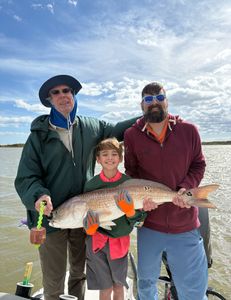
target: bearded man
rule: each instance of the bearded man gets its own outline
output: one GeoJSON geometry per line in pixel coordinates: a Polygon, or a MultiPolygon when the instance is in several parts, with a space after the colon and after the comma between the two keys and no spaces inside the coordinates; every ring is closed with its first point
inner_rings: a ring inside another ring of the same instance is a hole
{"type": "Polygon", "coordinates": [[[158,182],[168,186],[171,190],[178,191],[178,195],[174,198],[173,203],[167,203],[159,206],[149,199],[144,204],[144,209],[149,212],[142,228],[138,229],[137,241],[138,245],[138,300],[158,300],[158,294],[156,286],[160,271],[162,255],[164,251],[167,255],[168,263],[177,291],[180,300],[207,300],[206,293],[208,276],[207,272],[207,261],[201,236],[198,230],[200,225],[197,208],[186,205],[181,196],[187,189],[198,187],[203,177],[206,165],[201,146],[201,142],[197,128],[193,125],[184,121],[178,117],[168,113],[168,101],[164,87],[159,82],[153,82],[143,88],[141,106],[143,115],[132,127],[126,130],[124,138],[125,152],[125,168],[128,175],[134,178],[141,178],[158,182]]]}

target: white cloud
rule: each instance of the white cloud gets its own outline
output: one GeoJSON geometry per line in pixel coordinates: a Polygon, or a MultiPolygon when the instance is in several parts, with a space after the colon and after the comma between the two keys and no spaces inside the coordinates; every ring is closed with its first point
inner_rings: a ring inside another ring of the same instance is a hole
{"type": "Polygon", "coordinates": [[[224,61],[231,60],[231,49],[225,49],[223,50],[217,54],[214,58],[214,61],[218,60],[219,61],[224,61]]]}
{"type": "MultiPolygon", "coordinates": [[[[71,11],[78,11],[72,8],[77,5],[78,1],[69,0],[65,1],[46,1],[47,5],[38,2],[31,5],[34,10],[47,10],[54,15],[44,14],[44,24],[52,19],[52,24],[57,24],[57,29],[62,23],[63,33],[57,30],[58,34],[51,34],[51,30],[43,33],[41,24],[35,24],[34,30],[41,31],[42,41],[42,47],[38,47],[38,37],[33,46],[33,37],[28,41],[18,38],[9,38],[7,34],[0,34],[0,45],[5,55],[0,57],[0,67],[4,80],[5,74],[11,76],[8,82],[15,81],[17,86],[9,97],[12,108],[35,113],[47,113],[47,109],[40,104],[31,104],[22,99],[33,99],[32,95],[37,95],[39,84],[51,76],[65,72],[79,79],[83,86],[79,96],[79,108],[85,113],[98,116],[113,121],[127,118],[141,112],[140,107],[141,90],[148,82],[156,80],[162,82],[166,88],[169,99],[169,107],[171,111],[198,124],[203,132],[220,129],[226,133],[230,127],[230,119],[229,114],[231,110],[230,98],[231,94],[231,53],[230,34],[231,30],[230,5],[225,1],[199,1],[196,6],[193,1],[177,0],[153,1],[149,0],[136,1],[131,5],[132,1],[124,1],[123,8],[115,1],[98,1],[96,5],[86,0],[86,6],[91,5],[90,9],[78,16],[71,11]],[[23,86],[22,92],[18,86],[23,86]]],[[[0,95],[0,102],[4,99],[4,95],[0,95]]],[[[31,10],[35,15],[35,20],[38,14],[31,10]]]]}
{"type": "Polygon", "coordinates": [[[224,65],[219,68],[214,70],[214,74],[219,73],[223,75],[228,74],[226,75],[230,75],[231,73],[231,64],[226,64],[224,65]]]}
{"type": "Polygon", "coordinates": [[[1,128],[14,127],[18,127],[22,125],[23,124],[30,124],[33,120],[33,118],[29,116],[18,116],[10,117],[0,116],[0,126],[1,128]]]}
{"type": "Polygon", "coordinates": [[[26,111],[30,111],[36,113],[49,113],[50,111],[50,109],[46,107],[39,103],[40,104],[30,104],[25,101],[21,99],[17,99],[16,101],[15,99],[15,105],[16,107],[25,109],[26,111]]]}
{"type": "Polygon", "coordinates": [[[0,136],[14,136],[12,137],[19,136],[26,137],[28,136],[28,132],[24,132],[12,131],[0,131],[0,136]]]}
{"type": "Polygon", "coordinates": [[[68,0],[68,3],[72,5],[77,6],[77,1],[73,0],[68,0]]]}
{"type": "Polygon", "coordinates": [[[89,96],[98,96],[102,94],[105,90],[105,87],[104,89],[103,84],[91,83],[84,84],[84,83],[82,84],[83,88],[82,93],[89,96]]]}
{"type": "Polygon", "coordinates": [[[21,22],[22,20],[22,18],[17,15],[14,15],[13,17],[16,21],[21,22]]]}
{"type": "Polygon", "coordinates": [[[54,6],[51,4],[47,4],[47,8],[53,15],[54,13],[54,6]]]}

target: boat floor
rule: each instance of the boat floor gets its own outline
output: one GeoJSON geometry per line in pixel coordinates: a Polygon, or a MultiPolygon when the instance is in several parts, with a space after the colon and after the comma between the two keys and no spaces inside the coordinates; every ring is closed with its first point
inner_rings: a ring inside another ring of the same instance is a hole
{"type": "MultiPolygon", "coordinates": [[[[125,300],[135,300],[135,298],[133,294],[133,281],[131,278],[127,277],[128,290],[127,288],[124,288],[125,300]]],[[[92,290],[88,290],[86,287],[85,300],[95,300],[99,299],[99,291],[92,290]]],[[[39,296],[41,300],[43,299],[43,289],[40,289],[31,296],[39,298],[39,296]]],[[[65,284],[65,294],[67,294],[67,288],[66,290],[67,284],[65,284]]],[[[13,299],[15,298],[8,299],[3,299],[5,300],[15,300],[13,299]]],[[[4,300],[1,298],[0,298],[0,300],[4,300]]],[[[24,298],[19,298],[19,299],[23,299],[24,298]]],[[[17,298],[16,300],[18,300],[18,296],[17,298]]]]}

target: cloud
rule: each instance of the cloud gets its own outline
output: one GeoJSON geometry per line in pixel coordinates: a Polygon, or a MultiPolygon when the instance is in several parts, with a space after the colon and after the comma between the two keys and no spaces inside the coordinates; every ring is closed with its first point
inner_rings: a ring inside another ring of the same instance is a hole
{"type": "Polygon", "coordinates": [[[10,136],[14,137],[17,136],[26,137],[28,136],[28,132],[24,132],[12,131],[0,131],[0,136],[10,136]]]}
{"type": "Polygon", "coordinates": [[[70,4],[74,6],[77,6],[77,1],[72,0],[68,0],[68,4],[70,4]]]}
{"type": "Polygon", "coordinates": [[[91,96],[98,96],[109,91],[112,91],[114,86],[114,84],[111,80],[110,82],[102,83],[93,83],[95,82],[85,84],[84,82],[82,85],[83,89],[82,92],[84,95],[91,96]]]}
{"type": "Polygon", "coordinates": [[[47,9],[50,13],[54,14],[54,4],[50,4],[50,3],[45,5],[38,3],[37,4],[33,3],[32,5],[31,3],[31,7],[35,10],[42,10],[47,9]]]}
{"type": "Polygon", "coordinates": [[[13,17],[16,21],[21,22],[22,20],[22,18],[16,15],[13,16],[13,17]]]}
{"type": "Polygon", "coordinates": [[[214,57],[214,61],[224,61],[231,60],[231,49],[225,49],[220,52],[214,57]]]}
{"type": "Polygon", "coordinates": [[[21,99],[18,99],[14,101],[16,107],[24,109],[26,111],[28,111],[36,113],[42,113],[46,114],[44,113],[49,113],[51,109],[47,108],[41,104],[30,104],[25,101],[21,99]]]}
{"type": "MultiPolygon", "coordinates": [[[[221,128],[221,133],[227,134],[231,124],[229,114],[231,110],[230,98],[231,94],[231,53],[230,34],[231,30],[230,5],[224,0],[199,1],[196,6],[193,1],[175,0],[154,1],[148,0],[136,1],[126,0],[120,5],[115,1],[84,1],[84,14],[74,7],[78,4],[77,0],[58,1],[34,2],[30,11],[31,15],[25,18],[20,5],[10,6],[8,2],[8,17],[23,15],[23,21],[15,30],[15,35],[1,29],[0,40],[1,54],[0,58],[1,84],[7,91],[14,87],[7,97],[11,108],[25,115],[47,113],[47,109],[40,104],[30,104],[25,99],[32,99],[32,103],[42,82],[54,75],[64,73],[72,75],[81,81],[83,87],[78,96],[80,112],[113,121],[125,119],[140,113],[141,89],[150,81],[161,81],[167,89],[170,111],[196,123],[204,135],[208,132],[218,132],[221,128]],[[23,39],[20,29],[24,22],[28,25],[23,39]],[[49,10],[43,14],[43,22],[41,22],[41,13],[49,10]]],[[[5,102],[0,100],[1,107],[6,107],[5,102]]],[[[5,99],[5,95],[0,95],[0,99],[5,99]]],[[[5,6],[1,11],[6,14],[5,6]]]]}
{"type": "Polygon", "coordinates": [[[47,4],[47,6],[46,6],[49,11],[53,14],[54,14],[54,6],[51,4],[47,4]]]}
{"type": "Polygon", "coordinates": [[[8,127],[18,127],[22,125],[23,124],[30,124],[33,120],[33,118],[29,116],[20,116],[10,117],[0,116],[0,126],[1,128],[8,127]]]}

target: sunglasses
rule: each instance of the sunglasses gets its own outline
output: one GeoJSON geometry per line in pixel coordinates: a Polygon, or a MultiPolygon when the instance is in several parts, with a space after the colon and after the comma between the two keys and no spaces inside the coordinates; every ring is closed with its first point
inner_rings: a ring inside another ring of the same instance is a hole
{"type": "Polygon", "coordinates": [[[62,93],[65,94],[67,94],[73,91],[72,90],[71,88],[64,88],[60,90],[56,89],[50,90],[49,94],[50,93],[52,95],[58,95],[62,93]]]}
{"type": "Polygon", "coordinates": [[[151,95],[145,96],[141,99],[147,104],[149,104],[155,100],[159,101],[160,102],[164,101],[166,97],[164,94],[161,94],[157,95],[151,95]]]}

